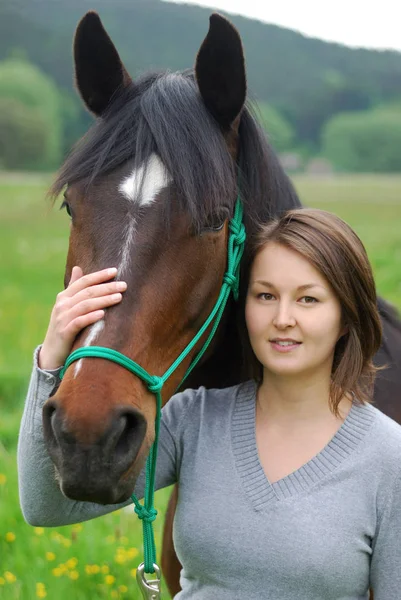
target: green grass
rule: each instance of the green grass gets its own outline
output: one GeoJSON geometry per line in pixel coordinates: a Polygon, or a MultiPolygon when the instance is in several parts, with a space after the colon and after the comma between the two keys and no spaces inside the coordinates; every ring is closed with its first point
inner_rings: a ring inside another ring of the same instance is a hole
{"type": "MultiPolygon", "coordinates": [[[[50,176],[0,175],[0,340],[0,598],[6,600],[29,600],[45,596],[50,599],[67,597],[71,600],[122,598],[140,599],[132,571],[141,560],[141,527],[132,510],[126,510],[77,526],[37,531],[24,523],[19,507],[17,486],[16,455],[17,434],[34,348],[43,339],[56,294],[62,289],[65,259],[68,245],[69,222],[64,212],[54,209],[44,200],[50,176]]],[[[319,207],[334,212],[346,220],[362,238],[373,266],[379,293],[401,308],[401,177],[355,176],[331,178],[311,178],[299,177],[294,181],[303,201],[308,206],[319,207]]],[[[156,537],[159,550],[164,509],[170,492],[163,490],[156,495],[156,505],[162,515],[156,522],[156,537]]]]}

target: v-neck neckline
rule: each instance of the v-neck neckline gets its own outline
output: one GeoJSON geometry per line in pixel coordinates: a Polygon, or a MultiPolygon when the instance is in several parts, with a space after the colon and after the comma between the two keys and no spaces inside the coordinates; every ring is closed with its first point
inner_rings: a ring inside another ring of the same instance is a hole
{"type": "Polygon", "coordinates": [[[261,510],[267,505],[305,492],[333,471],[353,452],[370,427],[375,417],[375,413],[370,405],[363,405],[353,402],[350,410],[343,423],[325,447],[311,459],[299,468],[276,482],[272,483],[267,478],[259,458],[256,440],[256,399],[257,383],[252,380],[238,386],[231,426],[232,446],[237,469],[246,492],[256,510],[261,510]]]}

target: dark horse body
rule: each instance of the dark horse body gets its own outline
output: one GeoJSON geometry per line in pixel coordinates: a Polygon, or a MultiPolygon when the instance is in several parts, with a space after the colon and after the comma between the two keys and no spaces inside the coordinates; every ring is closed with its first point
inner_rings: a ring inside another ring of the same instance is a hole
{"type": "MultiPolygon", "coordinates": [[[[108,309],[104,321],[79,335],[74,346],[101,345],[117,349],[155,375],[163,374],[201,327],[217,298],[226,266],[228,222],[239,190],[244,208],[247,243],[241,271],[240,302],[230,301],[209,352],[185,382],[186,387],[233,385],[250,377],[243,353],[243,303],[247,282],[250,243],[260,224],[292,208],[302,206],[293,187],[245,104],[246,92],[245,68],[240,36],[230,23],[218,15],[212,15],[209,32],[199,52],[194,70],[178,74],[146,75],[134,83],[122,64],[116,50],[95,13],[88,13],[78,26],[74,46],[77,86],[86,105],[98,118],[88,137],[76,148],[63,167],[52,191],[57,194],[67,185],[66,202],[73,217],[65,278],[68,282],[73,264],[81,265],[85,273],[118,264],[118,277],[127,281],[128,289],[120,306],[108,309]]],[[[61,489],[69,498],[114,504],[129,497],[154,439],[155,400],[140,380],[117,365],[98,359],[87,358],[69,367],[59,388],[44,407],[44,431],[47,445],[58,472],[61,489]]],[[[378,365],[389,364],[389,368],[379,374],[375,392],[376,406],[401,423],[401,324],[394,309],[379,299],[384,333],[383,345],[375,360],[378,365]]],[[[170,590],[178,590],[177,570],[180,566],[173,553],[170,521],[164,538],[163,565],[170,590]]],[[[163,402],[169,401],[201,342],[163,388],[163,402]]]]}

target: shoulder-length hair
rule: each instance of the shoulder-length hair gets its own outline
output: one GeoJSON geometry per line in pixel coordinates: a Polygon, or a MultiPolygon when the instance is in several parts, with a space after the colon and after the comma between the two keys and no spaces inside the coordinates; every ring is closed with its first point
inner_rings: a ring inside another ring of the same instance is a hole
{"type": "MultiPolygon", "coordinates": [[[[348,325],[348,332],[339,339],[335,347],[330,386],[330,408],[337,416],[339,403],[345,394],[352,394],[357,402],[363,404],[372,402],[376,372],[384,367],[376,367],[373,363],[373,357],[381,345],[382,327],[377,307],[376,288],[371,266],[363,243],[351,227],[335,214],[320,209],[303,208],[291,210],[262,226],[255,238],[249,258],[250,264],[256,256],[270,241],[297,252],[310,262],[328,282],[340,302],[343,326],[348,325]]],[[[244,355],[249,367],[248,373],[254,378],[261,381],[263,372],[263,368],[251,349],[248,335],[245,341],[244,355]]]]}

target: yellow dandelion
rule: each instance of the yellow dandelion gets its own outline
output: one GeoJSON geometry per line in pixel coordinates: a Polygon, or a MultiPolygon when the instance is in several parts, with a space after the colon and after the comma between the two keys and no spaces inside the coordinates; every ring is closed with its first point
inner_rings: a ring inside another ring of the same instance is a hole
{"type": "Polygon", "coordinates": [[[4,485],[6,483],[7,479],[6,475],[5,475],[1,473],[0,474],[0,485],[4,485]]]}
{"type": "Polygon", "coordinates": [[[44,584],[39,582],[37,583],[36,584],[36,596],[39,598],[45,598],[47,595],[46,589],[44,584]]]}
{"type": "Polygon", "coordinates": [[[5,580],[4,578],[0,576],[0,585],[5,585],[5,580]]]}
{"type": "Polygon", "coordinates": [[[12,543],[10,542],[14,542],[16,538],[15,534],[12,532],[7,532],[5,536],[6,541],[12,543]]]}
{"type": "Polygon", "coordinates": [[[105,579],[105,583],[108,585],[112,585],[115,581],[115,577],[112,575],[106,575],[105,579]]]}
{"type": "Polygon", "coordinates": [[[105,565],[104,564],[101,568],[102,575],[103,574],[108,574],[109,572],[109,566],[105,565]]]}
{"type": "Polygon", "coordinates": [[[79,577],[79,572],[77,570],[73,570],[68,573],[69,578],[73,580],[77,580],[79,577]]]}
{"type": "Polygon", "coordinates": [[[64,571],[60,567],[56,567],[52,569],[52,572],[55,577],[59,577],[63,575],[64,571]]]}
{"type": "Polygon", "coordinates": [[[46,558],[46,560],[50,561],[54,561],[56,557],[56,555],[52,552],[46,552],[45,556],[46,558]]]}
{"type": "Polygon", "coordinates": [[[8,571],[7,570],[4,574],[4,576],[5,580],[9,583],[14,583],[16,580],[16,576],[12,573],[8,571]]]}
{"type": "Polygon", "coordinates": [[[78,560],[74,557],[69,559],[68,559],[65,564],[68,569],[75,569],[78,563],[78,560]]]}
{"type": "Polygon", "coordinates": [[[132,547],[127,550],[127,559],[130,560],[138,556],[139,552],[138,548],[132,547]]]}
{"type": "Polygon", "coordinates": [[[128,591],[128,587],[125,585],[120,585],[118,588],[118,590],[122,593],[126,593],[128,591]]]}
{"type": "Polygon", "coordinates": [[[131,569],[130,573],[133,578],[136,578],[136,574],[137,570],[138,569],[135,568],[131,569]]]}
{"type": "Polygon", "coordinates": [[[35,534],[39,536],[43,535],[44,533],[44,528],[42,527],[35,527],[34,530],[35,534]]]}
{"type": "Polygon", "coordinates": [[[93,564],[95,565],[86,565],[85,568],[86,573],[90,575],[91,574],[98,574],[100,571],[101,570],[99,565],[93,564]]]}
{"type": "Polygon", "coordinates": [[[64,538],[63,538],[60,540],[62,544],[65,548],[69,548],[70,547],[72,543],[70,539],[64,538]]]}
{"type": "Polygon", "coordinates": [[[81,523],[79,523],[72,526],[72,531],[76,532],[77,533],[82,531],[83,527],[81,523]]]}
{"type": "Polygon", "coordinates": [[[126,561],[126,557],[124,554],[118,553],[117,553],[114,558],[114,561],[118,564],[124,564],[126,561]]]}

